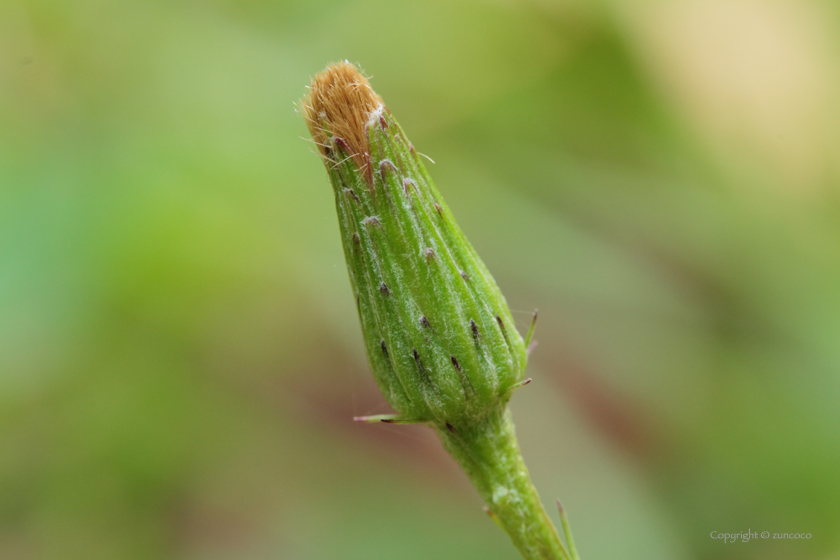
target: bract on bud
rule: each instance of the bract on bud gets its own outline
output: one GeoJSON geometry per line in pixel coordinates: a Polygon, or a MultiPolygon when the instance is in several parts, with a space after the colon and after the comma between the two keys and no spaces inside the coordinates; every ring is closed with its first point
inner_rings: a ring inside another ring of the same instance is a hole
{"type": "Polygon", "coordinates": [[[334,64],[316,76],[301,107],[326,166],[333,186],[343,245],[371,367],[382,393],[403,421],[464,425],[504,408],[513,388],[522,380],[526,363],[526,348],[498,286],[458,226],[413,145],[361,73],[350,63],[334,64]]]}

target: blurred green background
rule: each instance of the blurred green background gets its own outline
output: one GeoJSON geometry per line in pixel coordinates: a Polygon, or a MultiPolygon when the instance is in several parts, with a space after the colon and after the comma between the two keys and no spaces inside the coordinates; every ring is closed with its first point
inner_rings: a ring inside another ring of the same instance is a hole
{"type": "Polygon", "coordinates": [[[420,150],[436,160],[429,168],[461,225],[499,281],[524,331],[533,308],[541,310],[528,386],[511,403],[526,460],[546,505],[563,498],[584,559],[840,559],[840,11],[834,3],[799,0],[530,0],[330,1],[326,0],[4,1],[0,2],[0,559],[502,560],[518,558],[506,536],[484,515],[477,495],[429,431],[417,426],[354,425],[352,415],[389,412],[368,371],[341,249],[330,185],[293,105],[314,73],[339,58],[358,62],[420,150]],[[811,533],[809,541],[756,540],[725,544],[709,534],[748,531],[811,533]]]}

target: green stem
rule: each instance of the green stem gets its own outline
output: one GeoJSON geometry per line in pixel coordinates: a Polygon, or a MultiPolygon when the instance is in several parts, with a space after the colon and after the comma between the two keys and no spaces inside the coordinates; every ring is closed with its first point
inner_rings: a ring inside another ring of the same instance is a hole
{"type": "Polygon", "coordinates": [[[495,410],[478,422],[455,426],[434,426],[445,447],[466,472],[490,510],[526,560],[571,560],[562,544],[555,528],[544,510],[522,458],[516,438],[510,411],[505,407],[495,410]]]}

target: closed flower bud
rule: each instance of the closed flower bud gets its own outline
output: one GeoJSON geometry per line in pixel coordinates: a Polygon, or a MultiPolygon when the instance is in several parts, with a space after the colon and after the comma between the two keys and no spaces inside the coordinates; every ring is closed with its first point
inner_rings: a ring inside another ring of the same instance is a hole
{"type": "Polygon", "coordinates": [[[343,247],[371,368],[384,397],[398,414],[358,418],[367,421],[426,424],[435,429],[449,453],[458,461],[488,505],[488,510],[527,560],[578,560],[567,553],[540,502],[521,457],[507,404],[513,389],[530,381],[522,379],[526,364],[526,345],[515,326],[501,291],[455,221],[413,145],[366,80],[352,64],[342,63],[331,66],[315,77],[301,106],[306,122],[327,169],[333,187],[343,247]]]}
{"type": "Polygon", "coordinates": [[[405,421],[459,424],[484,415],[488,409],[504,407],[513,387],[522,380],[526,362],[525,346],[498,286],[458,226],[418,154],[393,116],[354,66],[344,62],[330,67],[315,78],[303,105],[306,121],[326,164],[334,190],[344,250],[371,367],[385,398],[405,421]]]}

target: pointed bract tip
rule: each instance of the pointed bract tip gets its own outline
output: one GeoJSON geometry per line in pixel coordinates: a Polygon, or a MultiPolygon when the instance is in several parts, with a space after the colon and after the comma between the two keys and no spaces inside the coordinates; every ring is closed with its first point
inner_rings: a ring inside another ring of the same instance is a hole
{"type": "Polygon", "coordinates": [[[533,340],[527,347],[526,352],[529,357],[538,346],[538,344],[539,344],[537,340],[533,340]]]}
{"type": "Polygon", "coordinates": [[[346,148],[359,168],[363,168],[367,163],[366,155],[370,152],[365,128],[371,114],[382,106],[382,100],[372,89],[368,81],[355,65],[345,61],[332,64],[313,78],[308,93],[300,102],[300,107],[310,132],[323,156],[329,157],[328,149],[332,144],[333,138],[341,139],[342,148],[346,148]]]}

